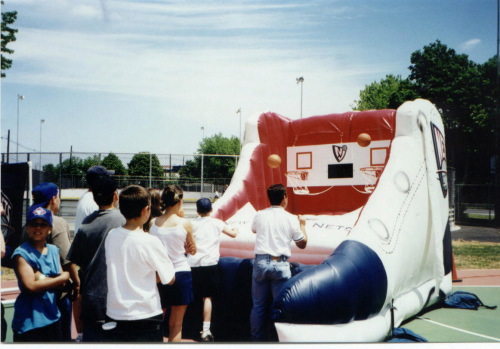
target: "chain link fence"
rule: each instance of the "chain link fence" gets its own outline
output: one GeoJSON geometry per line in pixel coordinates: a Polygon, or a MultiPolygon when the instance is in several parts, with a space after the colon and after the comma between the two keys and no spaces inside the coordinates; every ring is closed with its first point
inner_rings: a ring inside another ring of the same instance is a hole
{"type": "Polygon", "coordinates": [[[455,211],[455,220],[457,224],[484,226],[495,226],[495,202],[494,198],[495,188],[493,184],[456,184],[455,211]]]}
{"type": "MultiPolygon", "coordinates": [[[[207,175],[207,168],[212,160],[216,159],[220,160],[225,159],[225,167],[229,163],[236,168],[239,156],[233,155],[189,154],[149,154],[157,157],[162,170],[161,176],[153,176],[153,161],[150,162],[149,175],[138,176],[124,175],[118,175],[114,176],[120,188],[132,184],[161,189],[170,184],[180,185],[187,192],[200,193],[200,197],[205,195],[214,198],[230,183],[231,176],[214,178],[207,175]],[[181,175],[181,169],[189,163],[195,162],[199,168],[200,175],[187,177],[181,175]]],[[[109,153],[72,152],[62,153],[17,153],[10,154],[2,153],[2,163],[26,162],[31,161],[33,170],[33,187],[39,183],[48,181],[56,183],[61,189],[88,188],[85,178],[86,169],[90,167],[101,163],[109,153]],[[54,172],[57,168],[59,172],[54,172]]],[[[449,177],[450,221],[454,224],[491,226],[495,225],[494,192],[495,186],[486,184],[459,184],[455,183],[454,169],[450,168],[448,173],[449,177]]],[[[126,169],[136,154],[132,153],[114,153],[126,169]]]]}
{"type": "MultiPolygon", "coordinates": [[[[214,159],[225,159],[224,165],[236,167],[239,156],[235,155],[189,154],[158,154],[140,153],[141,155],[154,156],[158,159],[161,170],[155,169],[155,164],[152,160],[144,171],[144,175],[115,174],[114,179],[118,182],[119,189],[132,184],[161,189],[170,184],[180,185],[184,191],[206,193],[221,193],[231,180],[231,176],[214,178],[206,175],[211,171],[207,171],[214,159]],[[181,176],[181,169],[189,163],[198,168],[199,176],[181,176]]],[[[86,169],[95,165],[100,165],[109,153],[74,152],[58,153],[45,152],[43,153],[2,153],[2,163],[31,162],[33,171],[33,187],[42,182],[54,182],[62,189],[89,188],[85,178],[86,169]]],[[[128,169],[130,163],[137,153],[113,153],[121,162],[124,168],[128,169]]]]}

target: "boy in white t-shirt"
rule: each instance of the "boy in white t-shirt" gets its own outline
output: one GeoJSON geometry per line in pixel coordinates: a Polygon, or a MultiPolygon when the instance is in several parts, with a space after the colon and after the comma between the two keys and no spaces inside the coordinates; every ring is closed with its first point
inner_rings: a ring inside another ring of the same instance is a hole
{"type": "Polygon", "coordinates": [[[220,234],[223,233],[233,238],[238,235],[238,229],[230,227],[224,222],[218,219],[210,217],[212,210],[212,205],[210,199],[206,198],[202,198],[197,201],[197,212],[201,217],[192,221],[194,237],[196,243],[197,251],[195,255],[189,255],[188,260],[191,267],[192,274],[194,297],[203,299],[203,327],[201,333],[201,340],[205,342],[213,342],[214,338],[210,331],[212,307],[212,297],[216,296],[218,292],[218,287],[220,279],[218,262],[220,255],[220,234]]]}
{"type": "Polygon", "coordinates": [[[149,219],[151,207],[150,195],[145,188],[135,185],[131,185],[122,190],[119,197],[119,208],[126,221],[124,226],[111,230],[105,240],[105,253],[106,257],[108,290],[107,301],[107,312],[108,322],[102,326],[106,334],[106,341],[115,342],[163,342],[162,326],[163,316],[157,282],[164,284],[171,284],[175,281],[173,265],[159,239],[155,236],[145,233],[142,228],[145,222],[149,219]]]}

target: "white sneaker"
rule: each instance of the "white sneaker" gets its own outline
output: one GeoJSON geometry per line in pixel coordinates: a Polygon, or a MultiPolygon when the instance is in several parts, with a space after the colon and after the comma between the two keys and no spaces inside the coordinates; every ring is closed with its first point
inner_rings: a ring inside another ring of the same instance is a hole
{"type": "Polygon", "coordinates": [[[201,341],[204,342],[214,342],[214,338],[209,329],[205,331],[201,331],[201,341]]]}

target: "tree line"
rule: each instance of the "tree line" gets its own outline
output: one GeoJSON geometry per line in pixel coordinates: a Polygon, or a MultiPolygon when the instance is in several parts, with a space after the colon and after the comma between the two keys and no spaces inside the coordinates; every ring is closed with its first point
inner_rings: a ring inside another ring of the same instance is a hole
{"type": "Polygon", "coordinates": [[[90,167],[100,165],[110,170],[114,170],[117,176],[150,176],[150,161],[151,163],[151,175],[155,177],[159,177],[163,176],[164,171],[156,154],[140,153],[134,155],[126,167],[117,155],[113,153],[110,153],[102,159],[99,155],[94,155],[83,159],[76,156],[72,156],[56,165],[52,164],[47,164],[43,166],[44,175],[45,181],[59,182],[59,176],[74,176],[78,178],[84,178],[87,171],[90,167]]]}
{"type": "MultiPolygon", "coordinates": [[[[49,181],[58,183],[60,176],[72,176],[78,178],[84,179],[88,169],[93,166],[100,165],[110,170],[114,170],[116,176],[145,177],[153,176],[157,178],[164,177],[164,169],[157,155],[146,152],[142,152],[134,155],[130,161],[125,166],[119,157],[115,153],[110,153],[101,159],[101,156],[97,155],[90,156],[84,159],[74,156],[64,160],[57,164],[47,164],[43,166],[44,176],[45,181],[49,181]]],[[[202,164],[203,162],[203,176],[207,178],[230,179],[234,173],[240,151],[240,142],[237,137],[226,138],[220,133],[204,139],[199,143],[198,153],[194,156],[192,160],[188,160],[182,165],[172,167],[170,171],[178,173],[179,178],[190,179],[201,178],[202,164]]]]}

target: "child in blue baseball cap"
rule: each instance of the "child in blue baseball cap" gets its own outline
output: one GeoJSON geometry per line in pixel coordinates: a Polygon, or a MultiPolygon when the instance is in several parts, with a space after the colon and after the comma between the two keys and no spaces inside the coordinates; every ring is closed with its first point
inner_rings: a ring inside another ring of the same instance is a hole
{"type": "Polygon", "coordinates": [[[62,270],[59,257],[59,249],[54,245],[45,243],[51,231],[53,223],[52,213],[49,209],[34,206],[27,211],[27,223],[28,241],[20,245],[13,253],[14,268],[18,281],[19,288],[21,292],[17,298],[14,307],[14,316],[12,321],[13,337],[14,342],[61,342],[61,333],[60,322],[61,314],[57,305],[60,290],[69,279],[69,273],[62,270]]]}

